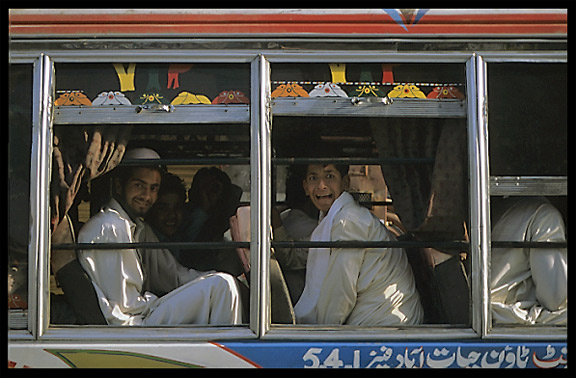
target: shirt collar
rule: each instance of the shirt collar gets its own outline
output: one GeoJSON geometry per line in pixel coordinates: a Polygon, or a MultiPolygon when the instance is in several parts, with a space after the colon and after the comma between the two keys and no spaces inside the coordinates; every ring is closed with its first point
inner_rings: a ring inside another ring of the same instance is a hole
{"type": "Polygon", "coordinates": [[[135,220],[132,219],[117,200],[113,198],[111,198],[106,207],[108,209],[116,212],[123,219],[129,223],[132,232],[136,240],[139,240],[138,236],[144,228],[144,222],[142,219],[138,218],[135,220]]]}

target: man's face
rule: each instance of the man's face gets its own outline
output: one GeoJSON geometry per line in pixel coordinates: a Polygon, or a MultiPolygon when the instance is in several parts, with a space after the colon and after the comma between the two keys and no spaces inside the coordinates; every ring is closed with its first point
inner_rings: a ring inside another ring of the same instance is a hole
{"type": "Polygon", "coordinates": [[[140,217],[145,215],[156,201],[158,196],[158,192],[161,182],[161,177],[160,172],[154,169],[146,168],[136,168],[132,170],[131,177],[127,180],[122,192],[122,199],[127,211],[131,216],[140,217]]]}
{"type": "Polygon", "coordinates": [[[146,218],[148,222],[165,235],[169,237],[175,234],[177,231],[183,218],[183,209],[184,203],[181,198],[177,193],[163,193],[158,199],[146,218]]]}
{"type": "Polygon", "coordinates": [[[303,182],[304,192],[310,197],[312,202],[320,211],[327,212],[333,203],[341,194],[345,188],[345,181],[333,164],[327,165],[309,165],[307,169],[306,176],[303,182]]]}

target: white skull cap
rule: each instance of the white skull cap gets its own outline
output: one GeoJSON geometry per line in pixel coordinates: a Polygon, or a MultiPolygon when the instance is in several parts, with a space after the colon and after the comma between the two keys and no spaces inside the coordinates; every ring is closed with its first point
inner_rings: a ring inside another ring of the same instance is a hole
{"type": "Polygon", "coordinates": [[[135,148],[126,151],[124,158],[129,159],[160,159],[160,155],[155,151],[151,149],[147,148],[135,148]]]}

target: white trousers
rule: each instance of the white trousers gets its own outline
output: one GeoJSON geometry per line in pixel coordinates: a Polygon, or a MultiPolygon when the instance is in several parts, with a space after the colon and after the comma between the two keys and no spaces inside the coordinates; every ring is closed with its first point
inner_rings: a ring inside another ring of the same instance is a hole
{"type": "Polygon", "coordinates": [[[143,320],[143,326],[186,324],[199,324],[222,325],[240,324],[242,320],[241,300],[237,284],[231,275],[223,273],[212,273],[189,282],[158,298],[158,304],[143,320]]]}

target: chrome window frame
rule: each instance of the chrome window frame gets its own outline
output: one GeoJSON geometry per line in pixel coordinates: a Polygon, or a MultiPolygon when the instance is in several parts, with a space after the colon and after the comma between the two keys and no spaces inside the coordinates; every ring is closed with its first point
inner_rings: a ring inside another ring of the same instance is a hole
{"type": "MultiPolygon", "coordinates": [[[[259,318],[247,326],[214,327],[210,326],[171,327],[145,327],[85,326],[49,326],[49,305],[50,233],[49,194],[52,155],[54,84],[54,69],[56,63],[98,63],[121,62],[127,59],[133,62],[209,62],[220,61],[215,53],[198,57],[190,56],[185,59],[180,55],[166,57],[166,53],[145,57],[142,61],[130,54],[121,54],[120,59],[107,61],[99,54],[91,50],[89,54],[67,54],[52,56],[41,52],[34,61],[33,128],[32,132],[31,165],[31,232],[29,248],[29,304],[28,331],[10,330],[10,339],[15,340],[60,340],[79,341],[83,340],[148,341],[155,335],[162,341],[184,340],[189,341],[252,339],[257,337],[256,330],[261,329],[260,324],[265,321],[259,318]]],[[[258,62],[258,56],[243,55],[225,60],[231,63],[249,63],[253,73],[258,62]]],[[[261,144],[262,139],[258,125],[251,119],[251,130],[257,130],[251,137],[251,143],[261,144]]],[[[253,241],[250,246],[253,266],[259,263],[258,259],[260,245],[253,241]]],[[[259,301],[251,301],[251,313],[266,313],[259,301]]],[[[16,55],[10,63],[24,63],[30,61],[30,56],[23,58],[16,55]]],[[[259,202],[254,198],[250,203],[258,212],[259,202]]],[[[260,281],[256,281],[257,292],[263,291],[260,281]]],[[[257,192],[256,181],[253,180],[251,191],[257,192]]],[[[251,145],[251,150],[260,151],[262,148],[251,145]]],[[[251,85],[258,85],[260,80],[251,80],[251,85]]],[[[259,87],[250,89],[259,93],[259,87]]],[[[256,233],[262,227],[255,227],[256,233]]]]}
{"type": "MultiPolygon", "coordinates": [[[[431,324],[408,327],[369,327],[298,325],[294,326],[274,325],[263,338],[271,340],[288,340],[292,339],[311,340],[315,339],[352,341],[360,338],[367,341],[372,340],[442,340],[479,339],[480,331],[473,323],[471,327],[462,328],[431,324]]],[[[474,81],[476,77],[475,67],[469,63],[474,59],[475,54],[471,52],[462,53],[458,52],[452,53],[391,52],[361,51],[357,52],[343,51],[318,51],[291,53],[285,52],[269,53],[264,54],[271,64],[278,63],[407,63],[460,63],[466,70],[467,104],[469,113],[472,100],[477,94],[468,88],[475,88],[474,81]]],[[[469,114],[466,116],[469,133],[476,134],[476,125],[474,119],[469,114]]],[[[473,300],[479,302],[478,296],[480,292],[472,290],[473,300]]],[[[471,284],[477,286],[476,281],[471,284]]],[[[269,223],[264,226],[269,227],[269,223]]]]}
{"type": "MultiPolygon", "coordinates": [[[[484,261],[489,262],[491,257],[490,196],[502,194],[517,195],[535,195],[534,187],[538,188],[543,186],[541,182],[548,182],[553,185],[547,192],[540,195],[567,195],[567,177],[545,177],[541,179],[537,177],[524,177],[525,188],[521,190],[516,189],[516,183],[521,183],[521,179],[512,179],[506,176],[490,176],[490,169],[488,149],[489,145],[488,141],[489,121],[487,112],[489,104],[487,81],[489,63],[530,63],[534,64],[545,63],[562,63],[567,64],[567,52],[498,53],[488,52],[481,55],[481,66],[483,86],[478,93],[483,99],[485,116],[483,120],[485,132],[484,140],[486,144],[484,151],[486,162],[486,172],[483,180],[488,180],[484,185],[487,195],[481,198],[482,205],[486,210],[486,247],[482,252],[484,261]],[[499,178],[503,181],[514,181],[513,185],[502,188],[495,186],[499,178]]],[[[567,340],[567,326],[527,325],[493,325],[490,301],[490,270],[488,269],[482,282],[482,295],[485,299],[484,312],[484,322],[482,326],[482,338],[487,340],[508,339],[531,340],[535,341],[548,340],[567,340]]]]}
{"type": "Polygon", "coordinates": [[[123,50],[109,51],[97,49],[93,50],[55,50],[35,55],[30,52],[11,52],[11,63],[34,62],[34,112],[31,174],[38,171],[40,180],[31,182],[31,207],[32,221],[29,251],[31,304],[37,308],[28,318],[28,334],[10,330],[11,338],[54,340],[83,340],[148,341],[155,336],[161,341],[178,340],[260,339],[385,340],[446,340],[508,337],[531,339],[566,339],[566,328],[552,328],[552,334],[542,335],[542,326],[531,332],[529,327],[493,330],[490,326],[488,264],[490,256],[489,207],[490,179],[488,168],[488,134],[486,78],[486,64],[490,62],[567,62],[566,53],[549,51],[521,53],[483,52],[450,52],[344,51],[208,50],[123,50]],[[123,62],[128,61],[139,63],[153,62],[234,63],[248,63],[251,67],[251,171],[252,241],[250,245],[253,267],[262,273],[251,277],[251,316],[248,327],[157,327],[153,328],[123,327],[121,333],[117,327],[48,327],[49,302],[49,230],[48,195],[51,155],[52,120],[51,107],[53,96],[46,84],[52,81],[54,63],[100,63],[123,62]],[[394,62],[413,63],[460,63],[466,66],[468,148],[470,184],[470,246],[473,272],[471,276],[473,310],[471,327],[447,329],[433,325],[402,328],[369,328],[347,327],[290,326],[272,325],[270,317],[270,290],[268,280],[268,263],[270,248],[270,177],[266,174],[271,166],[270,63],[331,63],[335,61],[345,63],[394,62]]]}
{"type": "Polygon", "coordinates": [[[29,308],[33,309],[28,314],[28,328],[32,336],[36,339],[42,337],[48,325],[49,309],[45,304],[49,299],[49,255],[41,252],[50,250],[50,222],[49,201],[51,169],[52,145],[53,136],[52,132],[54,88],[54,65],[49,56],[42,53],[34,63],[32,129],[31,163],[30,174],[30,205],[31,221],[29,251],[29,291],[28,296],[29,308]]]}

